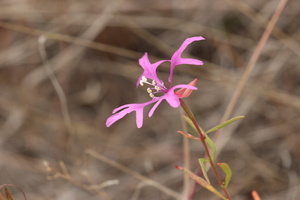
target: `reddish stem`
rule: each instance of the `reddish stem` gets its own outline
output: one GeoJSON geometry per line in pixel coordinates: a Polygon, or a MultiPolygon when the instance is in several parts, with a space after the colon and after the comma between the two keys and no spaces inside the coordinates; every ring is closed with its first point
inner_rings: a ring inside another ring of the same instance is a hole
{"type": "Polygon", "coordinates": [[[226,189],[226,188],[223,187],[223,183],[216,169],[216,167],[211,157],[210,152],[206,143],[205,142],[205,136],[202,132],[198,124],[195,119],[194,115],[193,114],[189,108],[182,99],[180,99],[181,105],[184,110],[193,123],[199,135],[199,139],[201,142],[204,148],[208,158],[209,162],[217,180],[224,193],[228,199],[228,200],[232,200],[231,199],[226,189]]]}

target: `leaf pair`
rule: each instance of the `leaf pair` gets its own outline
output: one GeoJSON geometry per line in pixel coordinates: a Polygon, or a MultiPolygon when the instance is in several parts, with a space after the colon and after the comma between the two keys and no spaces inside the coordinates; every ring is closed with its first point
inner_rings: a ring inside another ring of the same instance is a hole
{"type": "MultiPolygon", "coordinates": [[[[210,147],[211,151],[211,158],[214,163],[216,152],[216,147],[213,141],[206,135],[204,140],[206,144],[210,147]]],[[[204,158],[199,158],[198,161],[200,165],[203,175],[209,184],[210,182],[210,181],[208,177],[206,168],[205,163],[209,163],[209,160],[204,158]]]]}
{"type": "Polygon", "coordinates": [[[227,200],[227,198],[225,197],[212,186],[212,185],[202,178],[193,173],[189,170],[188,169],[177,166],[176,167],[176,168],[183,171],[189,175],[189,177],[200,185],[213,193],[224,200],[227,200]]]}
{"type": "MultiPolygon", "coordinates": [[[[222,198],[224,197],[219,196],[220,194],[221,193],[216,193],[216,190],[210,185],[210,181],[208,177],[206,168],[205,164],[209,162],[209,160],[204,158],[199,158],[198,160],[205,180],[189,171],[189,170],[181,168],[187,173],[188,173],[191,178],[204,187],[214,193],[218,196],[222,198]]],[[[213,132],[222,128],[240,119],[244,118],[244,116],[239,116],[231,119],[208,130],[208,131],[204,132],[201,127],[199,127],[202,132],[204,136],[204,141],[208,146],[211,150],[211,158],[212,162],[214,162],[216,153],[216,147],[213,141],[209,138],[207,134],[213,132]]],[[[232,172],[228,164],[224,163],[218,163],[218,164],[226,175],[225,180],[223,183],[222,187],[226,189],[227,188],[229,183],[232,176],[232,172]]],[[[197,130],[192,120],[189,115],[187,116],[183,116],[183,117],[188,124],[196,131],[198,131],[197,130]]],[[[193,139],[201,140],[201,138],[194,137],[193,135],[179,131],[182,135],[188,138],[193,139]]]]}

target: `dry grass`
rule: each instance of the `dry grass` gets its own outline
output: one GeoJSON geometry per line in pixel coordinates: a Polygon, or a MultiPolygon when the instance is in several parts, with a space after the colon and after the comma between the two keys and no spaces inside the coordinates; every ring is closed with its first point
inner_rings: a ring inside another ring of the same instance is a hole
{"type": "MultiPolygon", "coordinates": [[[[135,82],[141,71],[137,61],[145,51],[149,53],[152,61],[169,58],[186,37],[199,35],[206,37],[205,41],[194,43],[187,49],[186,55],[197,57],[205,62],[204,66],[184,66],[176,68],[174,80],[185,84],[198,77],[198,89],[187,101],[205,130],[220,122],[236,88],[239,84],[250,58],[277,6],[280,1],[243,1],[239,0],[213,1],[144,1],[50,1],[33,1],[12,2],[0,1],[0,170],[0,184],[11,183],[20,186],[25,192],[28,199],[144,199],[176,199],[183,190],[183,173],[173,167],[184,163],[183,140],[176,130],[182,130],[179,110],[162,103],[152,118],[145,117],[143,129],[136,129],[134,113],[129,115],[109,128],[105,128],[105,121],[115,107],[126,103],[141,102],[149,99],[143,87],[135,90],[135,82]],[[44,44],[38,41],[41,36],[47,38],[44,44]]],[[[228,191],[234,200],[248,200],[252,190],[257,190],[263,200],[298,199],[299,191],[300,141],[299,134],[300,85],[299,80],[300,41],[299,16],[300,6],[297,0],[290,0],[280,16],[256,63],[250,71],[243,87],[230,116],[244,115],[246,118],[224,129],[218,141],[218,162],[228,162],[233,171],[233,178],[228,191]]],[[[197,158],[203,157],[203,150],[199,143],[190,140],[190,169],[196,172],[198,167],[197,158]]],[[[193,199],[218,199],[213,195],[198,186],[193,199]]],[[[163,79],[167,77],[168,66],[163,64],[158,73],[163,79]]],[[[15,199],[22,199],[21,192],[12,190],[15,199]]]]}

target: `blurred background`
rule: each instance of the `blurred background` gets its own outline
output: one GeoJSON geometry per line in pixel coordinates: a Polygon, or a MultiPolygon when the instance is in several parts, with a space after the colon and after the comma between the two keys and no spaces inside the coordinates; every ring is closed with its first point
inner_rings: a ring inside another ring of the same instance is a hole
{"type": "MultiPolygon", "coordinates": [[[[151,62],[169,58],[187,37],[202,36],[207,40],[193,43],[185,50],[186,57],[195,57],[205,62],[204,66],[180,66],[175,69],[174,83],[188,83],[198,77],[197,90],[185,101],[194,112],[203,129],[207,130],[220,122],[232,95],[263,32],[266,24],[276,9],[279,0],[214,0],[159,1],[117,0],[112,1],[100,0],[63,0],[41,1],[32,0],[16,1],[0,0],[0,184],[11,183],[21,187],[29,199],[106,199],[144,199],[176,199],[183,189],[183,173],[173,166],[183,164],[183,138],[177,131],[182,130],[179,109],[172,108],[165,102],[160,105],[151,119],[145,115],[144,126],[140,129],[136,128],[134,113],[128,115],[108,128],[104,125],[113,109],[123,104],[144,102],[150,100],[145,87],[135,88],[135,82],[142,72],[137,60],[145,53],[149,52],[151,62]],[[155,184],[145,184],[145,177],[150,178],[155,184]],[[43,44],[40,35],[47,39],[43,44]]],[[[228,190],[234,200],[249,200],[251,191],[256,189],[264,200],[299,199],[300,138],[299,134],[300,84],[299,80],[300,40],[300,4],[298,0],[290,0],[279,19],[255,66],[231,117],[241,115],[246,117],[225,128],[217,142],[218,162],[227,162],[234,173],[228,190]]],[[[204,156],[202,145],[196,141],[190,141],[190,167],[195,173],[199,166],[197,159],[204,156]]],[[[220,199],[198,185],[193,199],[220,199]]],[[[159,78],[166,80],[169,70],[168,65],[162,65],[158,70],[159,78]]],[[[21,191],[11,188],[14,199],[22,199],[21,191]]],[[[213,175],[209,172],[213,184],[218,187],[213,175]]]]}

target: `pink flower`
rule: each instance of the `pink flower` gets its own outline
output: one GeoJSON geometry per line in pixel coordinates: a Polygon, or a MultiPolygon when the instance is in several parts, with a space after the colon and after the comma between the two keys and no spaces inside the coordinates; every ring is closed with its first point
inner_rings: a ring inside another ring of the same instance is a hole
{"type": "Polygon", "coordinates": [[[195,41],[204,40],[204,38],[200,36],[188,38],[184,41],[180,48],[174,53],[170,60],[162,60],[154,63],[150,63],[147,52],[143,57],[139,59],[139,63],[144,70],[142,74],[138,79],[136,86],[138,87],[139,85],[143,86],[147,84],[147,85],[151,86],[147,90],[152,100],[144,103],[138,104],[127,104],[119,107],[113,110],[113,115],[108,118],[106,122],[106,126],[108,127],[129,113],[136,111],[136,123],[138,128],[142,127],[143,121],[143,111],[145,106],[155,103],[148,114],[149,117],[151,117],[158,106],[163,100],[166,100],[170,106],[176,108],[180,106],[179,98],[184,98],[190,95],[192,90],[198,90],[195,86],[196,82],[196,79],[189,84],[182,84],[173,86],[172,82],[174,69],[178,65],[184,64],[199,65],[203,65],[203,62],[199,60],[190,58],[181,58],[181,54],[186,48],[189,44],[195,41]],[[164,62],[170,62],[170,74],[168,80],[168,86],[165,86],[162,80],[159,79],[156,73],[157,67],[164,62]],[[160,93],[162,94],[159,97],[154,95],[160,93]],[[179,90],[175,92],[176,89],[181,89],[179,90]]]}

